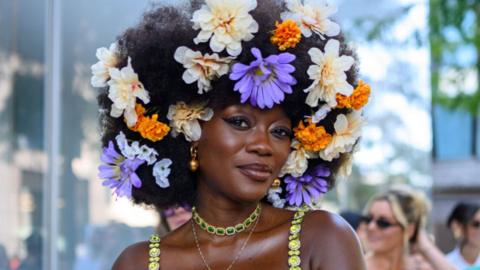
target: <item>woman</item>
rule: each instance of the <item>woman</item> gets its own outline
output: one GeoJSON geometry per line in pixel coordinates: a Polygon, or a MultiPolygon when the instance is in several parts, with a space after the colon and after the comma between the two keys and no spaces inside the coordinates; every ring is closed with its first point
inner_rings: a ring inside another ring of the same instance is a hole
{"type": "Polygon", "coordinates": [[[367,206],[365,222],[367,223],[367,243],[370,253],[366,256],[367,268],[370,270],[380,270],[387,269],[391,270],[402,269],[402,270],[417,269],[427,270],[428,269],[443,270],[456,268],[448,262],[441,252],[428,237],[425,231],[425,226],[428,209],[428,203],[423,193],[414,190],[406,187],[396,187],[373,197],[367,206]]]}
{"type": "Polygon", "coordinates": [[[365,269],[358,241],[350,228],[339,216],[323,211],[306,211],[318,206],[320,196],[334,185],[334,175],[348,172],[351,166],[350,155],[360,135],[361,107],[367,102],[370,88],[356,78],[357,62],[341,37],[339,26],[328,18],[337,9],[323,1],[296,1],[210,0],[205,3],[194,1],[175,7],[164,6],[147,13],[139,25],[126,31],[109,49],[103,48],[97,51],[98,63],[93,66],[93,85],[104,88],[98,100],[101,107],[104,151],[99,174],[118,196],[131,197],[134,202],[164,208],[186,204],[192,205],[192,220],[162,238],[153,235],[149,242],[137,243],[125,249],[113,266],[114,270],[146,269],[365,269]]]}
{"type": "Polygon", "coordinates": [[[459,269],[461,270],[468,269],[473,269],[476,267],[480,268],[480,207],[478,204],[461,202],[456,205],[452,211],[447,221],[447,225],[451,230],[458,244],[456,248],[447,255],[447,259],[459,269]]]}

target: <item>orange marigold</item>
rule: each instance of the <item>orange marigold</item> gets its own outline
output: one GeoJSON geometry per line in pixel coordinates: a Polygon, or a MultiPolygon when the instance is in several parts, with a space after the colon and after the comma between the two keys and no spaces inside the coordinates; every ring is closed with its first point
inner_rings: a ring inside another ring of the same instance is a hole
{"type": "Polygon", "coordinates": [[[293,48],[300,42],[301,38],[301,31],[299,27],[295,21],[288,19],[281,23],[277,22],[275,23],[276,28],[273,32],[273,36],[271,38],[271,44],[278,46],[279,50],[283,51],[289,48],[293,48]]]}
{"type": "Polygon", "coordinates": [[[344,95],[339,93],[336,94],[337,108],[351,108],[350,99],[350,97],[344,95]]]}
{"type": "Polygon", "coordinates": [[[337,94],[336,96],[337,104],[337,108],[345,108],[349,109],[352,108],[356,110],[358,110],[368,103],[369,97],[371,92],[371,88],[368,84],[361,80],[360,79],[357,86],[354,90],[351,96],[346,96],[341,94],[337,94]]]}
{"type": "Polygon", "coordinates": [[[358,110],[368,103],[369,97],[371,92],[371,88],[368,84],[361,80],[359,80],[358,84],[351,96],[350,99],[351,106],[356,110],[358,110]]]}
{"type": "Polygon", "coordinates": [[[154,142],[161,140],[167,135],[170,130],[169,126],[163,123],[158,121],[158,114],[154,114],[150,117],[144,115],[146,109],[140,104],[136,104],[135,108],[138,118],[138,119],[134,127],[130,127],[131,130],[140,133],[142,137],[150,140],[154,142]]]}
{"type": "Polygon", "coordinates": [[[312,151],[316,152],[326,148],[332,139],[332,135],[326,132],[325,128],[322,126],[317,126],[313,123],[311,119],[308,119],[308,125],[306,128],[302,120],[295,129],[294,127],[295,138],[302,144],[304,149],[308,151],[312,151]]]}

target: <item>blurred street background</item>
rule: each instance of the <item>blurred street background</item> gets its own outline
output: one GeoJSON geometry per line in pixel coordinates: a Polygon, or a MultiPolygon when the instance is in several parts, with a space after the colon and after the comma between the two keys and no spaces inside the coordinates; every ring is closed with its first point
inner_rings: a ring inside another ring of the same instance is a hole
{"type": "MultiPolygon", "coordinates": [[[[108,269],[120,251],[130,243],[147,239],[160,222],[156,211],[132,205],[128,200],[115,200],[97,177],[100,151],[96,89],[90,86],[90,66],[96,62],[95,54],[96,48],[109,45],[122,31],[138,22],[142,13],[155,3],[169,4],[180,1],[128,0],[77,1],[45,0],[0,0],[0,270],[17,269],[22,261],[34,260],[37,268],[29,270],[108,269]],[[10,268],[2,268],[2,257],[10,268]]],[[[323,207],[336,212],[347,210],[361,211],[372,194],[396,183],[403,183],[425,191],[433,204],[429,227],[442,251],[447,252],[453,248],[453,238],[445,225],[447,216],[453,205],[460,200],[480,202],[480,0],[334,0],[340,9],[335,18],[358,53],[361,77],[372,86],[371,101],[364,111],[368,120],[359,149],[355,157],[352,177],[341,181],[324,199],[323,207]]]]}

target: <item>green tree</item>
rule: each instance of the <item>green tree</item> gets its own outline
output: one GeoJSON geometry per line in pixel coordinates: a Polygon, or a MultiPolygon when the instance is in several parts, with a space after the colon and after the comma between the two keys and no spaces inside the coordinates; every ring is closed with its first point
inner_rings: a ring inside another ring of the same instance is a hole
{"type": "MultiPolygon", "coordinates": [[[[462,109],[468,112],[472,115],[472,139],[477,137],[478,121],[480,102],[480,87],[478,82],[473,92],[465,89],[465,81],[472,72],[476,73],[477,80],[480,79],[480,0],[430,0],[429,26],[430,28],[429,36],[431,52],[431,77],[432,97],[433,105],[438,104],[451,109],[462,109]],[[459,57],[467,51],[473,52],[474,57],[465,61],[458,61],[459,57]],[[449,80],[448,87],[454,89],[442,89],[442,80],[449,80]],[[445,72],[453,72],[455,78],[445,79],[445,72]],[[448,91],[454,90],[454,95],[445,93],[448,91]]],[[[475,155],[477,150],[476,140],[474,139],[472,145],[472,155],[475,155]]]]}

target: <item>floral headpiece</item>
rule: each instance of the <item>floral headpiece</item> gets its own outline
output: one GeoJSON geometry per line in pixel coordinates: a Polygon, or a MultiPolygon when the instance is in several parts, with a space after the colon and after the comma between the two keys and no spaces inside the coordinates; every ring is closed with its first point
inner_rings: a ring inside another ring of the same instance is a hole
{"type": "MultiPolygon", "coordinates": [[[[293,64],[297,56],[287,51],[297,46],[302,40],[316,36],[325,41],[324,49],[313,47],[307,51],[312,63],[306,73],[312,83],[302,91],[306,93],[305,105],[311,109],[311,115],[307,115],[293,130],[292,150],[279,176],[284,178],[286,190],[276,187],[269,190],[268,199],[277,207],[284,207],[286,203],[292,207],[317,204],[320,195],[328,190],[327,178],[332,174],[327,166],[321,165],[308,169],[308,159],[320,159],[327,162],[340,158],[341,154],[352,152],[358,140],[364,120],[361,114],[362,107],[368,102],[370,87],[362,81],[352,86],[347,80],[347,73],[355,63],[353,56],[341,55],[340,42],[334,38],[340,34],[340,26],[329,19],[338,9],[326,0],[285,0],[285,10],[280,14],[281,22],[276,22],[271,29],[261,29],[250,13],[257,7],[257,0],[206,0],[199,10],[192,15],[193,29],[199,31],[193,42],[197,44],[208,42],[210,51],[204,52],[180,45],[171,57],[185,68],[182,78],[186,84],[196,83],[198,96],[212,90],[212,81],[228,75],[229,79],[236,82],[232,90],[240,93],[240,102],[264,109],[283,103],[285,96],[293,93],[297,81],[293,75],[295,68],[293,64]],[[252,40],[258,31],[268,31],[272,33],[270,40],[280,53],[265,56],[258,47],[250,50],[255,59],[249,63],[241,63],[235,60],[242,52],[242,43],[252,40]],[[335,109],[336,119],[331,133],[322,125],[322,121],[335,109]]],[[[186,141],[197,141],[201,135],[199,120],[208,121],[213,117],[213,110],[203,103],[189,104],[181,101],[170,105],[166,118],[171,122],[167,123],[158,122],[158,114],[153,113],[156,108],[149,107],[150,97],[131,65],[131,59],[127,55],[127,65],[119,70],[120,56],[116,43],[107,48],[97,49],[98,62],[92,66],[93,76],[91,82],[94,87],[108,87],[108,97],[112,102],[110,116],[117,118],[122,116],[129,129],[140,134],[144,140],[161,141],[169,132],[172,138],[182,134],[186,141]]],[[[118,196],[131,197],[132,186],[140,189],[142,182],[135,172],[140,165],[152,166],[152,173],[159,187],[168,189],[171,161],[168,157],[158,160],[156,151],[133,140],[128,141],[125,134],[121,133],[103,149],[102,161],[106,164],[100,165],[100,177],[105,179],[104,185],[111,187],[118,196]]],[[[340,176],[346,177],[351,171],[351,158],[339,170],[340,176]]]]}

